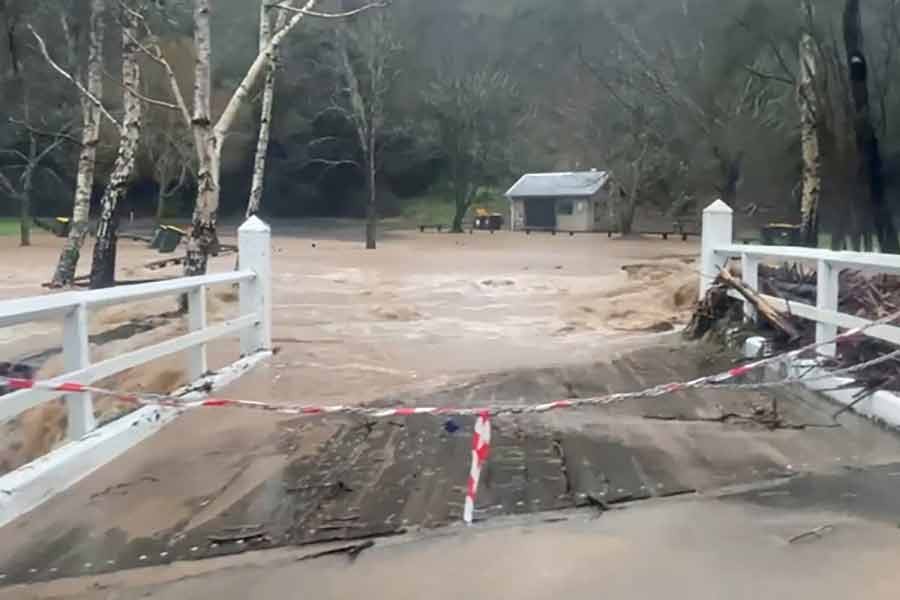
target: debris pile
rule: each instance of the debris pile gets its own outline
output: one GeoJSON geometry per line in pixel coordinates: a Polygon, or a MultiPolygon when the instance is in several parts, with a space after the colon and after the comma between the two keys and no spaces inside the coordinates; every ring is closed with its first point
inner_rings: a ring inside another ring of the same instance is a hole
{"type": "MultiPolygon", "coordinates": [[[[781,352],[801,347],[815,339],[815,323],[793,314],[789,307],[796,304],[816,305],[817,295],[817,272],[796,263],[776,267],[762,264],[759,269],[760,294],[744,284],[737,268],[723,269],[703,300],[699,303],[686,332],[687,338],[698,339],[723,328],[745,327],[743,303],[732,296],[734,291],[756,308],[757,322],[750,325],[753,334],[768,337],[773,352],[781,352]],[[774,297],[786,302],[787,310],[780,310],[769,300],[774,297]]],[[[839,281],[839,312],[874,321],[887,317],[900,311],[900,277],[887,275],[871,275],[858,271],[848,270],[841,273],[839,281]]],[[[897,350],[894,345],[866,335],[858,335],[841,341],[838,345],[838,353],[829,366],[840,369],[879,358],[897,350]]],[[[855,379],[869,392],[879,389],[900,390],[900,361],[890,360],[858,372],[855,379]]]]}

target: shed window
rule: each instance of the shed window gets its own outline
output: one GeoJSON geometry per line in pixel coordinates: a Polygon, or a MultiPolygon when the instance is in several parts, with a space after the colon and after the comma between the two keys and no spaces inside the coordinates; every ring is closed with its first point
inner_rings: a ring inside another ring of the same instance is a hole
{"type": "Polygon", "coordinates": [[[557,215],[574,215],[574,202],[570,200],[557,200],[557,215]]]}

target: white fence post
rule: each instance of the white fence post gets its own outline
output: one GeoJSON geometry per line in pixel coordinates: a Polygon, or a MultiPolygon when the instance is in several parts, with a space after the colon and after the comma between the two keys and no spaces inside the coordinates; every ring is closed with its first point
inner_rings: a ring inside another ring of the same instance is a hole
{"type": "Polygon", "coordinates": [[[733,210],[721,200],[717,200],[704,210],[702,222],[702,242],[700,295],[702,301],[718,274],[720,265],[716,257],[716,249],[733,244],[733,210]]]}
{"type": "MultiPolygon", "coordinates": [[[[203,331],[207,327],[206,300],[206,285],[188,292],[188,316],[189,332],[203,331]]],[[[208,371],[207,358],[207,345],[203,344],[190,350],[188,367],[189,381],[196,381],[203,377],[208,371]]]]}
{"type": "Polygon", "coordinates": [[[242,315],[258,314],[259,322],[255,327],[244,331],[241,336],[241,354],[247,356],[261,350],[271,350],[272,287],[271,278],[271,231],[269,226],[257,217],[253,215],[238,229],[239,265],[241,270],[253,271],[257,276],[251,281],[240,283],[240,309],[242,315]]]}
{"type": "MultiPolygon", "coordinates": [[[[66,372],[78,371],[90,366],[88,320],[87,308],[85,304],[81,304],[65,315],[63,327],[63,356],[64,368],[66,372]]],[[[66,395],[68,417],[67,436],[69,440],[78,440],[95,429],[96,425],[93,409],[92,397],[90,393],[76,393],[66,395]]]]}
{"type": "MultiPolygon", "coordinates": [[[[829,261],[820,258],[818,262],[817,275],[817,308],[821,310],[838,311],[839,295],[839,280],[840,270],[835,268],[829,261]]],[[[838,327],[833,324],[817,321],[816,328],[816,341],[820,343],[835,338],[838,333],[838,327]]],[[[837,344],[829,344],[818,348],[819,354],[826,356],[833,357],[837,355],[837,344]]]]}

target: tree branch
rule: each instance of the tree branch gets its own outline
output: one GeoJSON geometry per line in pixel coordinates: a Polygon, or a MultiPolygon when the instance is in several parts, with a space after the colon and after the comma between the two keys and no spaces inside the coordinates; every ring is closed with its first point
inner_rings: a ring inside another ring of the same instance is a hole
{"type": "MultiPolygon", "coordinates": [[[[179,111],[188,127],[192,127],[192,116],[179,85],[173,69],[164,56],[158,45],[154,43],[149,47],[142,43],[129,33],[125,31],[125,35],[148,57],[162,67],[166,74],[172,94],[177,104],[165,106],[168,108],[172,108],[179,111]]],[[[146,22],[142,21],[145,30],[152,39],[153,36],[146,22]]]]}
{"type": "Polygon", "coordinates": [[[241,107],[249,97],[251,89],[256,85],[266,65],[272,60],[274,51],[280,44],[283,38],[301,22],[306,15],[305,11],[309,11],[315,7],[317,0],[308,0],[301,11],[295,14],[284,28],[274,33],[265,48],[257,56],[241,82],[230,99],[214,128],[214,134],[219,143],[220,150],[224,145],[225,139],[233,124],[241,107]]]}
{"type": "Polygon", "coordinates": [[[6,194],[14,198],[19,196],[18,192],[14,188],[8,178],[0,171],[0,187],[4,190],[6,194]]]}
{"type": "Polygon", "coordinates": [[[796,82],[786,77],[762,72],[749,65],[745,65],[744,67],[748,72],[757,77],[764,80],[769,80],[778,82],[793,86],[796,82]]]}
{"type": "Polygon", "coordinates": [[[40,129],[33,126],[23,121],[21,121],[13,117],[9,117],[9,122],[22,128],[35,135],[41,137],[57,139],[58,138],[81,147],[82,143],[81,140],[72,136],[68,132],[71,128],[67,126],[56,132],[40,129]]]}
{"type": "Polygon", "coordinates": [[[145,95],[140,92],[133,87],[128,85],[114,77],[104,70],[103,73],[106,78],[148,104],[176,111],[180,111],[179,107],[175,104],[152,98],[145,95]]]}
{"type": "Polygon", "coordinates": [[[305,8],[300,8],[282,4],[269,4],[267,8],[274,8],[298,14],[317,18],[330,19],[339,19],[352,17],[372,9],[381,8],[387,8],[390,4],[386,0],[379,2],[373,2],[353,10],[336,13],[328,13],[310,10],[305,8]]]}
{"type": "Polygon", "coordinates": [[[80,93],[86,97],[90,102],[96,106],[103,116],[113,124],[117,129],[121,131],[123,127],[115,117],[107,110],[102,101],[93,94],[86,88],[75,78],[51,58],[45,42],[32,26],[29,23],[28,28],[38,42],[41,53],[50,66],[58,73],[76,86],[80,93]]]}
{"type": "Polygon", "coordinates": [[[21,161],[25,162],[29,161],[27,155],[18,150],[12,149],[0,149],[0,154],[5,154],[14,156],[20,159],[21,161]]]}

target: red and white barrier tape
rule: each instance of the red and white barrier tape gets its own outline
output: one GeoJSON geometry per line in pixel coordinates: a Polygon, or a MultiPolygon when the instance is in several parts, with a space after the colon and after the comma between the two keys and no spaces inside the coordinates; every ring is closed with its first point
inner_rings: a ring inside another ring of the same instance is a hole
{"type": "Polygon", "coordinates": [[[484,413],[477,418],[473,437],[472,460],[464,508],[464,522],[470,526],[473,522],[476,497],[482,469],[490,454],[491,430],[490,414],[484,413]]]}
{"type": "MultiPolygon", "coordinates": [[[[231,407],[260,410],[279,414],[300,416],[346,414],[371,418],[405,417],[418,415],[465,416],[542,413],[556,410],[605,405],[633,399],[658,397],[690,389],[705,388],[762,388],[789,385],[809,379],[800,377],[792,377],[775,382],[752,384],[724,384],[766,366],[789,361],[819,347],[847,340],[877,326],[887,324],[900,318],[899,312],[865,326],[848,331],[831,340],[813,343],[789,352],[756,361],[725,372],[688,381],[672,382],[643,390],[581,399],[563,400],[534,405],[500,405],[489,407],[465,408],[443,407],[405,407],[379,408],[356,406],[314,406],[216,398],[199,401],[188,401],[171,395],[144,393],[124,393],[114,390],[74,382],[38,381],[18,378],[0,377],[0,385],[13,390],[31,389],[65,393],[89,392],[113,397],[123,402],[142,405],[159,405],[185,409],[208,407],[231,407]]],[[[821,378],[849,374],[900,356],[900,350],[870,361],[829,373],[821,378]]]]}
{"type": "Polygon", "coordinates": [[[535,405],[501,405],[468,408],[450,407],[401,407],[379,408],[359,406],[315,406],[217,398],[210,398],[199,401],[186,401],[181,398],[162,394],[142,393],[124,393],[114,390],[72,382],[36,381],[18,378],[0,377],[0,385],[13,390],[31,389],[67,393],[88,392],[113,397],[125,403],[168,406],[181,409],[210,408],[242,408],[295,416],[304,416],[346,414],[376,419],[422,415],[447,416],[468,416],[543,413],[558,410],[607,405],[628,400],[659,397],[686,390],[711,388],[724,389],[772,388],[807,381],[845,375],[900,357],[900,350],[844,369],[833,371],[819,377],[790,377],[774,382],[743,384],[726,383],[749,374],[765,366],[792,360],[811,350],[852,338],[875,326],[886,324],[900,317],[898,313],[863,327],[851,330],[828,341],[813,343],[792,351],[760,360],[717,374],[686,381],[672,382],[633,392],[616,393],[589,398],[561,400],[535,405]]]}

